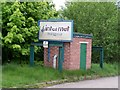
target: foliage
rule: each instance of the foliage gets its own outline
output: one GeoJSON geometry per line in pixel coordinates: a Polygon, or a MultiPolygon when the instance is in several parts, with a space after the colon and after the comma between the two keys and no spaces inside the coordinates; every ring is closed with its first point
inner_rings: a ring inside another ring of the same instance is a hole
{"type": "Polygon", "coordinates": [[[119,39],[118,38],[118,12],[117,8],[113,2],[68,2],[70,3],[66,3],[66,8],[65,8],[60,11],[62,15],[63,18],[65,18],[74,20],[74,31],[77,32],[91,34],[93,34],[93,46],[102,46],[104,49],[104,55],[105,61],[109,60],[109,62],[114,61],[114,60],[117,61],[118,59],[116,55],[118,55],[120,54],[118,50],[120,47],[118,44],[119,39]]]}
{"type": "MultiPolygon", "coordinates": [[[[55,18],[57,16],[57,12],[55,11],[54,6],[52,3],[44,2],[21,2],[15,1],[17,2],[8,2],[2,3],[2,31],[3,51],[4,55],[3,56],[3,60],[7,59],[11,59],[10,60],[18,58],[19,59],[24,59],[25,56],[29,56],[29,51],[30,43],[38,41],[38,29],[39,31],[38,24],[38,20],[44,19],[55,18]]],[[[38,47],[35,47],[35,52],[39,51],[38,50],[38,47]]]]}
{"type": "Polygon", "coordinates": [[[2,87],[2,65],[0,65],[0,87],[2,87]]]}
{"type": "Polygon", "coordinates": [[[58,79],[60,76],[58,71],[57,70],[55,71],[54,69],[50,68],[43,67],[39,65],[37,65],[33,67],[31,67],[27,65],[18,65],[14,63],[10,64],[7,64],[3,66],[3,73],[2,77],[3,79],[3,84],[2,84],[4,88],[7,87],[11,87],[15,86],[22,87],[24,85],[28,84],[32,84],[39,83],[43,81],[48,81],[58,79]]]}
{"type": "Polygon", "coordinates": [[[38,65],[33,66],[35,67],[30,67],[27,65],[18,65],[14,63],[9,64],[3,65],[2,80],[2,86],[3,88],[16,87],[24,87],[24,85],[32,84],[31,85],[38,83],[43,82],[54,80],[56,80],[67,79],[71,81],[75,78],[78,77],[76,78],[80,79],[85,77],[83,76],[90,77],[90,79],[98,77],[113,76],[117,76],[118,74],[118,65],[117,63],[109,64],[105,63],[103,69],[100,68],[98,64],[92,64],[92,66],[90,70],[83,71],[81,70],[73,70],[75,71],[71,70],[72,71],[68,70],[63,70],[63,72],[61,73],[57,72],[59,71],[52,68],[49,68],[38,65]]]}

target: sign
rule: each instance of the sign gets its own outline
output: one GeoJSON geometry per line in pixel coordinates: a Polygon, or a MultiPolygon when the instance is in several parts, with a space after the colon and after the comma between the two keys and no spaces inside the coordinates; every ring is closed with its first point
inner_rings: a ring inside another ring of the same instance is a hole
{"type": "Polygon", "coordinates": [[[63,41],[67,42],[72,41],[73,35],[73,21],[71,20],[55,21],[48,21],[44,20],[43,22],[43,20],[41,21],[40,19],[39,23],[38,23],[40,28],[39,33],[39,40],[48,40],[52,41],[50,40],[55,41],[63,41]]]}
{"type": "Polygon", "coordinates": [[[44,48],[48,48],[48,41],[43,41],[43,46],[44,48]]]}

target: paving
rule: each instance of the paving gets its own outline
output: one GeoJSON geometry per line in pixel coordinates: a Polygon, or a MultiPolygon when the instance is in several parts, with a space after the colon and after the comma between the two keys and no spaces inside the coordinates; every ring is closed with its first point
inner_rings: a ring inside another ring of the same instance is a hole
{"type": "Polygon", "coordinates": [[[61,84],[47,87],[45,88],[118,88],[118,76],[114,77],[111,77],[101,78],[93,80],[88,80],[76,82],[68,83],[61,84]]]}

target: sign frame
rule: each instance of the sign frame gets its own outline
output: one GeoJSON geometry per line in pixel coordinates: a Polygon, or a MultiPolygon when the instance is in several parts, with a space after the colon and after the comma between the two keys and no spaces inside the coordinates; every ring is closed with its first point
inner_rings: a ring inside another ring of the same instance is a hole
{"type": "Polygon", "coordinates": [[[51,40],[47,39],[49,40],[43,39],[39,39],[39,35],[40,31],[39,29],[38,36],[38,40],[41,41],[51,41],[64,42],[72,42],[73,40],[72,41],[73,37],[73,20],[67,20],[59,19],[61,20],[57,19],[50,20],[52,19],[48,20],[38,20],[38,25],[40,28],[40,22],[71,22],[71,40],[51,40]]]}

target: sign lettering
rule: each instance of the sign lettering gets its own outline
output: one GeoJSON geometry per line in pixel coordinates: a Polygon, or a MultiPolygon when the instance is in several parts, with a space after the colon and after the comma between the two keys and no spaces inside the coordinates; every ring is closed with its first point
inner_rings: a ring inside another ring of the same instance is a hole
{"type": "Polygon", "coordinates": [[[57,22],[53,21],[40,21],[39,24],[40,29],[39,32],[39,40],[45,40],[60,41],[69,41],[67,42],[72,41],[73,33],[73,24],[72,20],[66,21],[68,20],[61,22],[63,21],[55,21],[57,22]]]}

